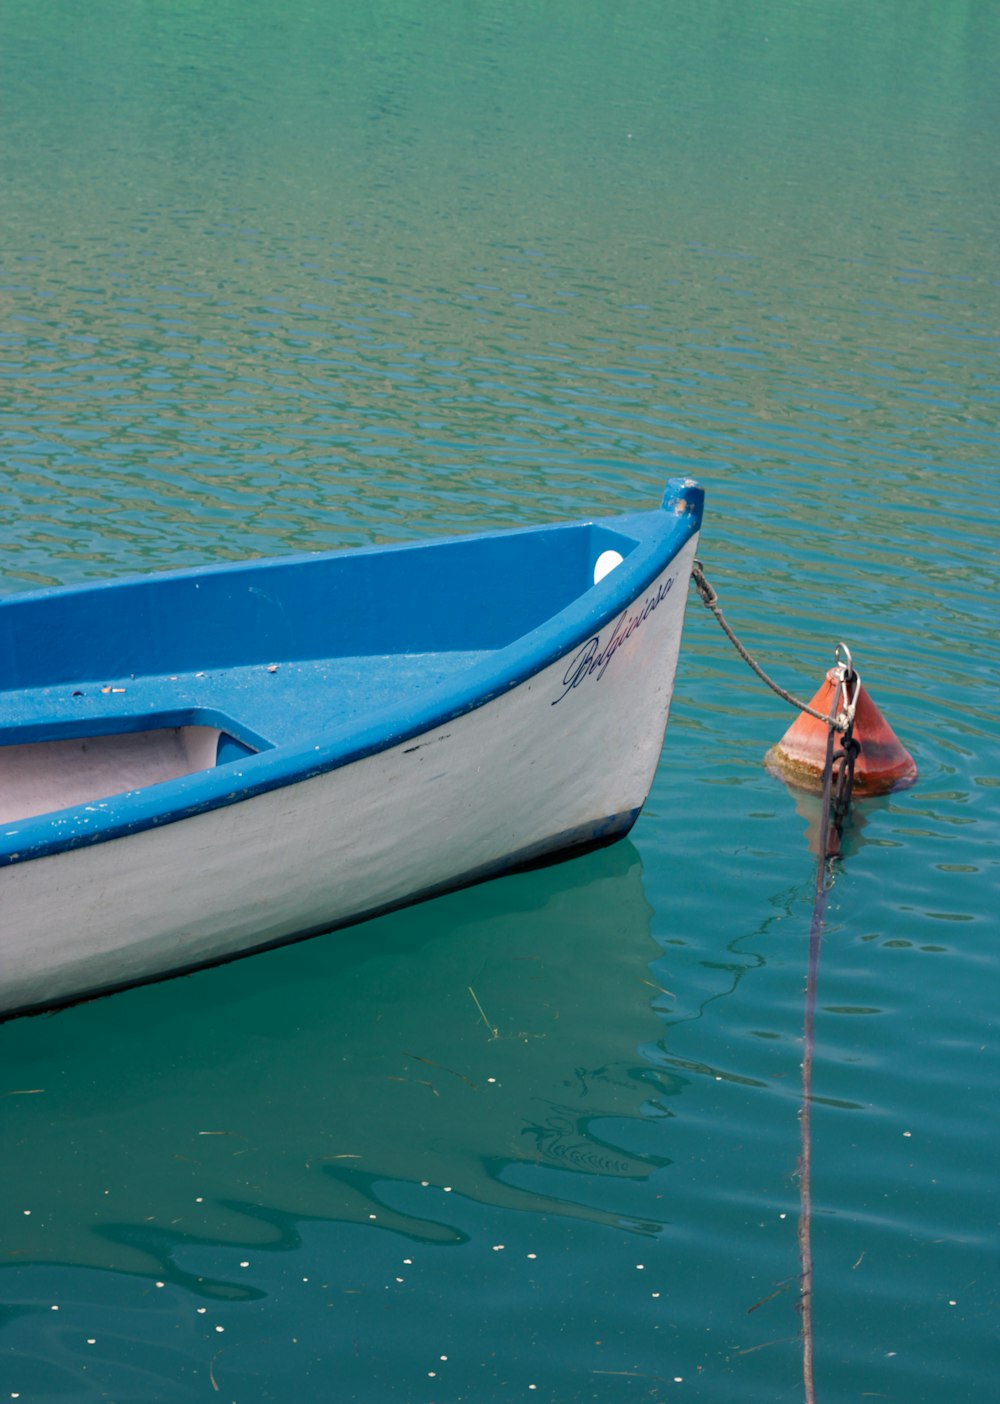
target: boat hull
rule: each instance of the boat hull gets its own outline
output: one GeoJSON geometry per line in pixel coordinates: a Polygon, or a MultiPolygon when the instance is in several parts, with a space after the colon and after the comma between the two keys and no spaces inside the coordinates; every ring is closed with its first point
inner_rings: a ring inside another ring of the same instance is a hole
{"type": "Polygon", "coordinates": [[[692,538],[663,572],[606,627],[509,691],[404,741],[307,779],[172,822],[0,870],[5,931],[0,1017],[46,1008],[181,972],[347,924],[505,871],[611,841],[628,831],[646,798],[661,750],[681,638],[687,582],[697,538],[692,538]]]}

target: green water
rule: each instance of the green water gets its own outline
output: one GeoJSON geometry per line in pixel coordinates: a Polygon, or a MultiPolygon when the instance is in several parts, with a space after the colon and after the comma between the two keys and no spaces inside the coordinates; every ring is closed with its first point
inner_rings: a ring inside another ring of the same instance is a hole
{"type": "MultiPolygon", "coordinates": [[[[997,758],[998,337],[1000,333],[1000,14],[988,0],[644,3],[298,3],[9,0],[0,10],[0,437],[0,578],[3,590],[259,554],[560,519],[651,504],[668,475],[695,473],[709,494],[701,555],[734,623],[784,682],[808,694],[846,638],[875,697],[918,761],[919,784],[860,812],[832,896],[818,995],[813,1121],[814,1346],[817,1400],[974,1404],[992,1397],[998,1361],[997,758]]],[[[790,720],[693,601],[664,757],[646,810],[627,844],[236,965],[0,1029],[0,1400],[476,1402],[773,1401],[802,1399],[796,1240],[804,971],[813,875],[807,812],[759,763],[790,720]]]]}

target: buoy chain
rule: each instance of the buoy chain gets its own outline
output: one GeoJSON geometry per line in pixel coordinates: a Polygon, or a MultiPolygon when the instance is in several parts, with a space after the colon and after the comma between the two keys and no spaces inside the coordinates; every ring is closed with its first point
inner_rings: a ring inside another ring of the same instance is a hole
{"type": "Polygon", "coordinates": [[[768,676],[736,636],[718,604],[717,594],[705,576],[699,559],[695,559],[692,566],[691,578],[702,601],[713,614],[739,654],[760,679],[773,691],[786,702],[841,733],[847,733],[853,723],[853,706],[833,716],[822,713],[796,697],[768,676]]]}
{"type": "Polygon", "coordinates": [[[835,751],[832,759],[834,765],[838,765],[831,801],[831,820],[839,839],[849,813],[853,792],[855,762],[861,750],[860,744],[853,736],[853,719],[841,742],[841,749],[835,751]]]}

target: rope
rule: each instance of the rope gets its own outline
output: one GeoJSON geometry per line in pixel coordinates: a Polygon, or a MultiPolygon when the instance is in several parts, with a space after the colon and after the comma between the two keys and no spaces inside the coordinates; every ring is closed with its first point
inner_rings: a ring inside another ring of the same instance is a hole
{"type": "MultiPolygon", "coordinates": [[[[800,1125],[799,1189],[800,1207],[797,1235],[800,1257],[800,1301],[804,1396],[805,1404],[815,1404],[812,1301],[813,1267],[811,1236],[812,1210],[811,1178],[812,1160],[811,1120],[813,1063],[815,1048],[815,1012],[821,945],[825,924],[828,894],[832,886],[832,874],[827,864],[837,855],[852,796],[854,766],[860,747],[853,737],[853,714],[840,749],[834,749],[835,728],[831,720],[824,769],[817,865],[809,940],[803,1035],[802,1098],[799,1117],[800,1125]]],[[[840,678],[834,703],[846,700],[849,683],[847,678],[840,678]]]]}
{"type": "Polygon", "coordinates": [[[821,945],[829,886],[827,882],[827,870],[835,730],[831,724],[828,739],[824,777],[818,860],[809,941],[803,1037],[802,1096],[799,1118],[800,1126],[800,1154],[798,1170],[800,1206],[797,1234],[800,1257],[800,1293],[801,1335],[803,1347],[803,1380],[805,1404],[815,1404],[812,1302],[813,1268],[811,1237],[812,1205],[811,1185],[812,1147],[811,1131],[812,1075],[815,1044],[815,1010],[821,945]]]}
{"type": "Polygon", "coordinates": [[[691,576],[701,600],[712,613],[742,658],[765,684],[786,702],[840,732],[847,732],[853,721],[853,702],[835,716],[825,715],[793,695],[768,676],[739,640],[730,626],[718,604],[717,594],[704,575],[700,560],[694,559],[691,576]]]}
{"type": "Polygon", "coordinates": [[[829,893],[834,877],[829,863],[837,856],[852,797],[855,761],[861,749],[852,732],[861,683],[845,644],[837,645],[837,666],[830,679],[836,682],[833,715],[825,715],[791,694],[768,676],[735,635],[718,604],[717,595],[703,573],[700,560],[693,561],[692,578],[699,595],[745,662],[770,689],[791,705],[829,727],[823,776],[818,855],[809,938],[803,1033],[802,1096],[800,1111],[800,1154],[798,1168],[800,1208],[797,1235],[800,1258],[800,1302],[804,1404],[815,1404],[813,1319],[812,1315],[813,1263],[811,1236],[812,1214],[812,1149],[811,1120],[816,1000],[821,948],[829,893]],[[842,733],[841,747],[834,746],[837,733],[842,733]]]}

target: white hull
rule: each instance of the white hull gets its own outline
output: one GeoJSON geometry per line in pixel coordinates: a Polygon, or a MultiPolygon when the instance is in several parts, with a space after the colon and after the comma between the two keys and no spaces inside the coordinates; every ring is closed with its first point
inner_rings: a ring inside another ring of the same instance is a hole
{"type": "Polygon", "coordinates": [[[605,627],[594,641],[493,700],[399,745],[306,780],[158,827],[0,869],[0,1018],[228,959],[247,951],[341,925],[515,865],[534,856],[600,840],[604,824],[623,833],[646,798],[660,753],[678,654],[695,537],[621,618],[605,627]]]}

